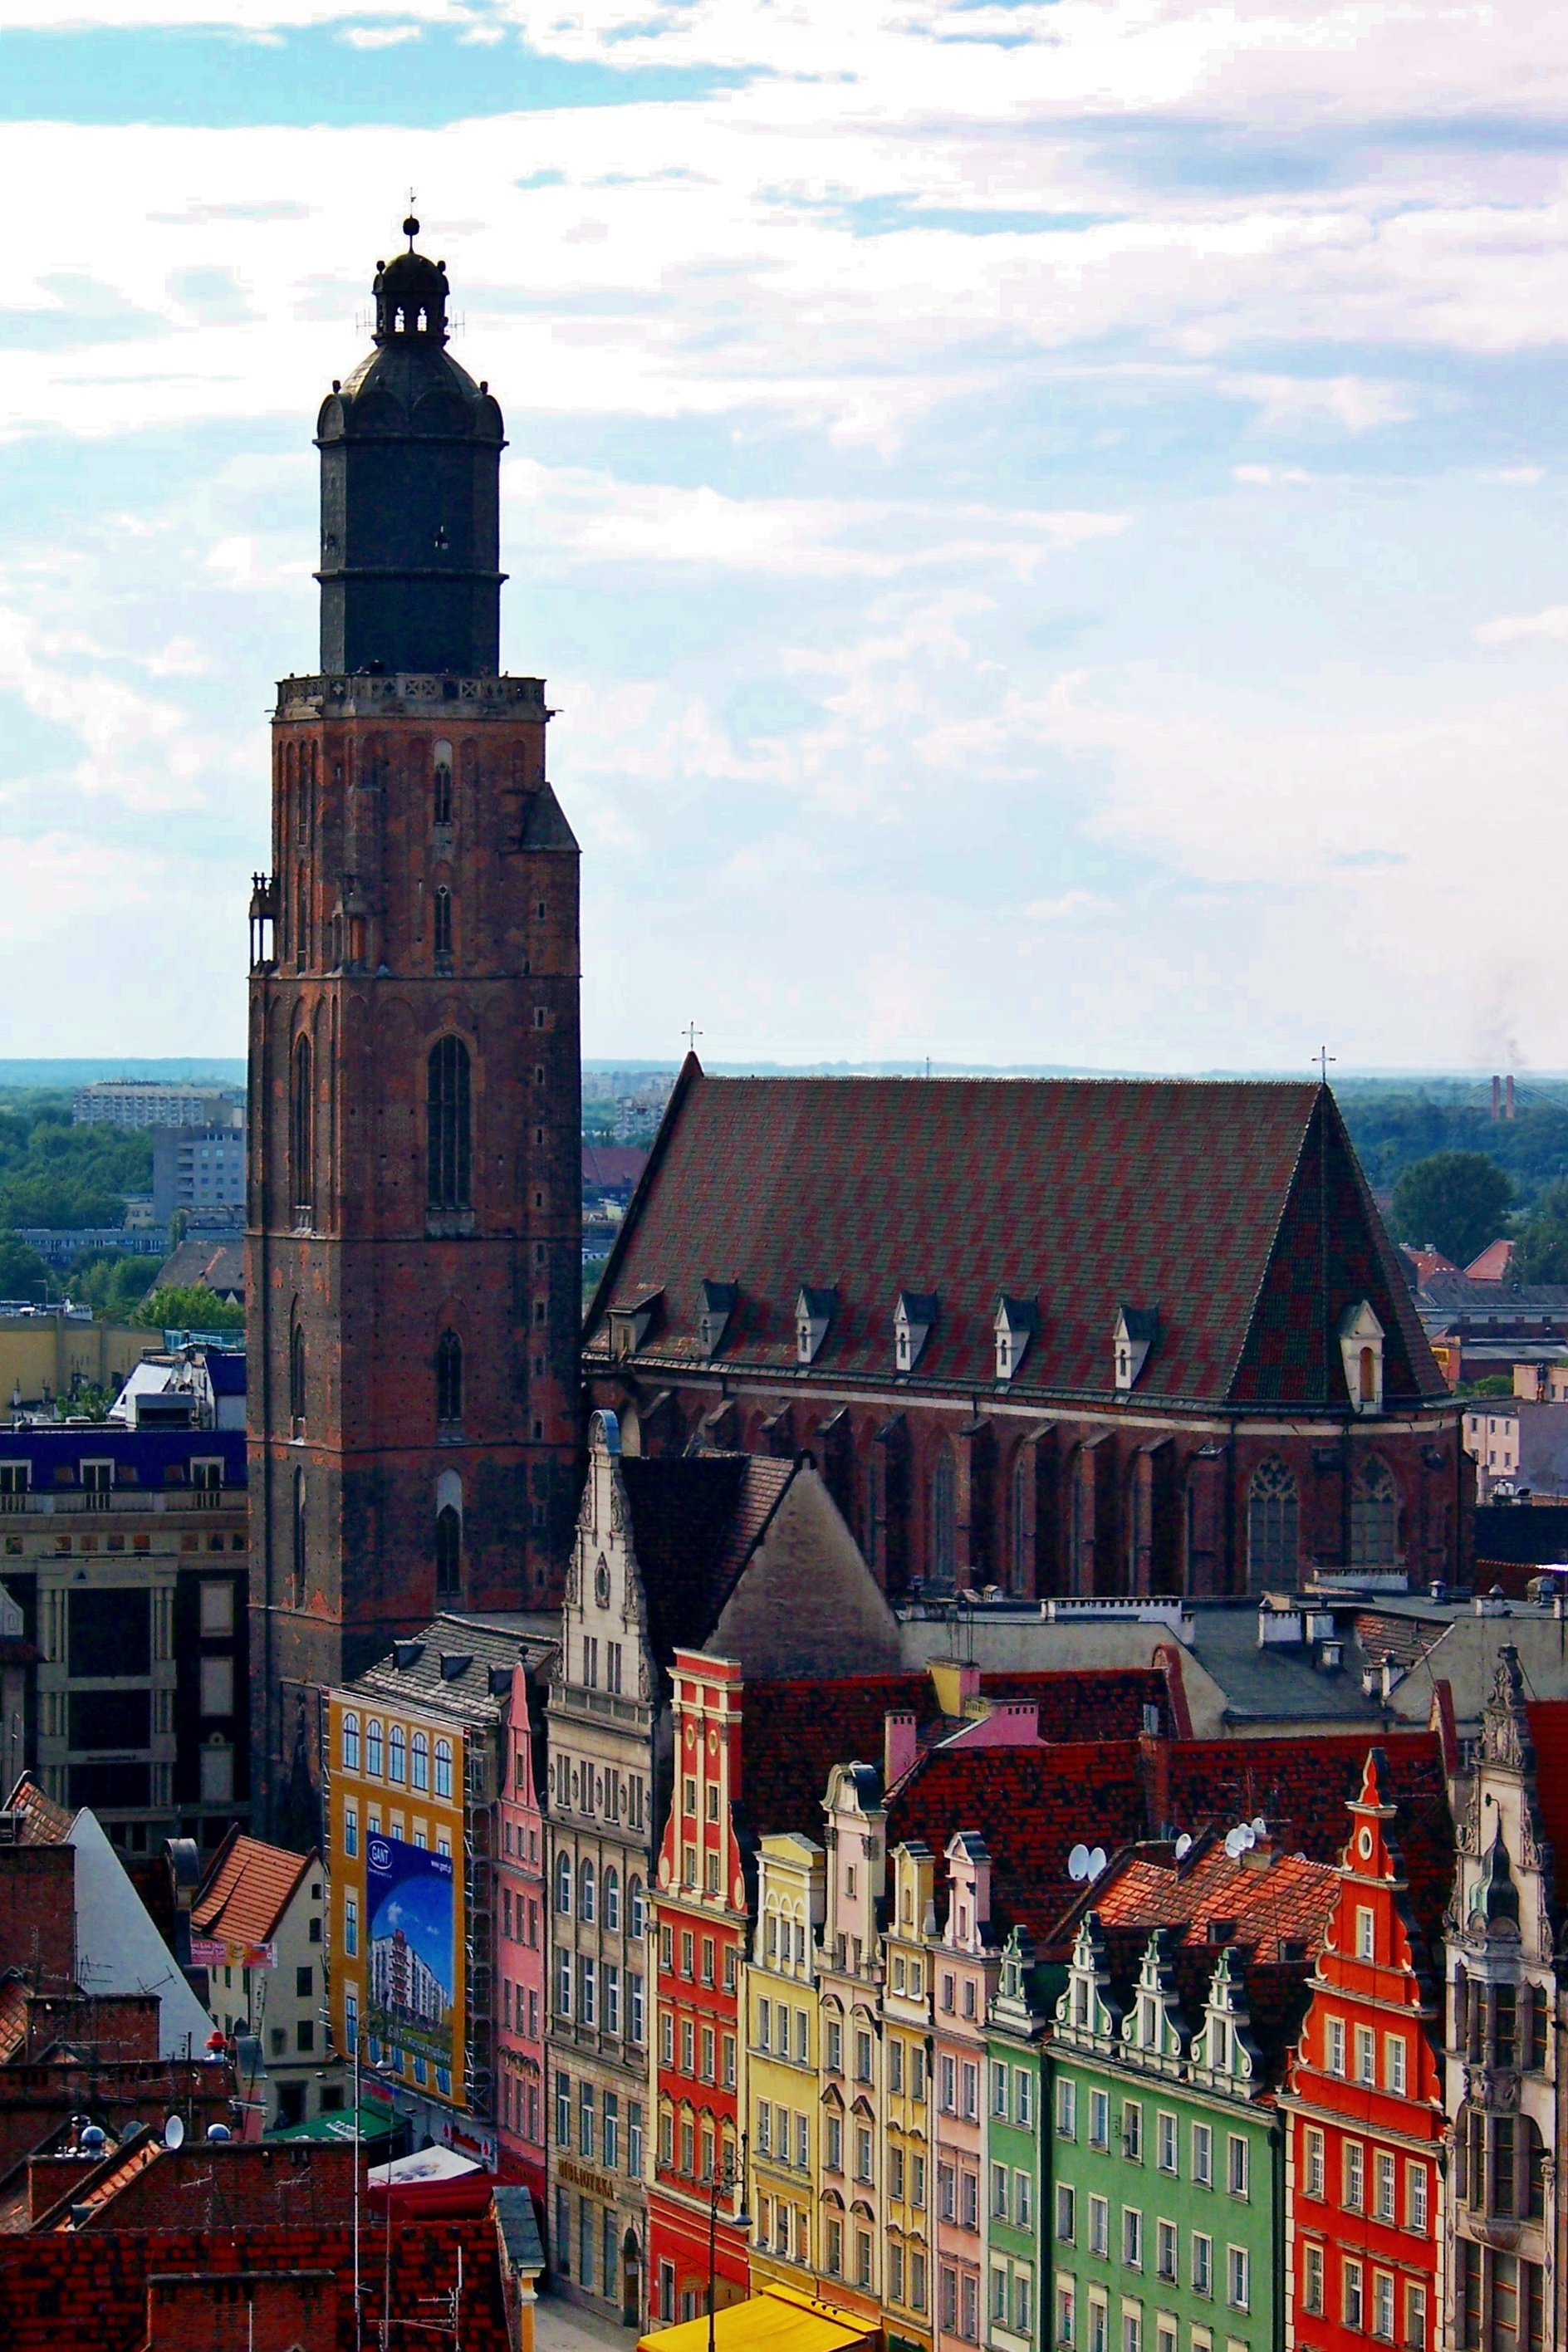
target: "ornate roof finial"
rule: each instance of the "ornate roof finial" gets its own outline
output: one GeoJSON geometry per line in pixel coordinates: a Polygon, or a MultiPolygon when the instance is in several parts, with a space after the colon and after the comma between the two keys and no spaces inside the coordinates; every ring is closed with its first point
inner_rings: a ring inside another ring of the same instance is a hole
{"type": "Polygon", "coordinates": [[[405,217],[401,229],[408,240],[409,251],[413,252],[416,239],[419,232],[420,225],[418,219],[411,213],[405,217]]]}

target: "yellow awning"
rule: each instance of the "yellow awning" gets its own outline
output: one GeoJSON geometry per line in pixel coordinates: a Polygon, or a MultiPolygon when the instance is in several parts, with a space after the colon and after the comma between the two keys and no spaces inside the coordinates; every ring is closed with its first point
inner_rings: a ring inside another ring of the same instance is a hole
{"type": "MultiPolygon", "coordinates": [[[[773,2285],[745,2300],[716,2311],[712,2320],[714,2352],[843,2352],[880,2336],[877,2324],[784,2285],[773,2285]]],[[[710,2322],[706,2315],[650,2333],[638,2339],[639,2352],[707,2352],[710,2322]]]]}

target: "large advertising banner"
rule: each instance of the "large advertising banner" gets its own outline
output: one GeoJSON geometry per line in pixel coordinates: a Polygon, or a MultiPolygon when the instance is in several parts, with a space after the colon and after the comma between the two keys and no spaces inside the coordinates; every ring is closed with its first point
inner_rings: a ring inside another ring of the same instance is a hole
{"type": "Polygon", "coordinates": [[[391,2049],[446,2070],[453,2068],[453,2018],[456,1957],[453,1858],[374,1833],[366,1840],[366,1909],[369,1937],[369,1985],[363,2029],[391,2049]]]}

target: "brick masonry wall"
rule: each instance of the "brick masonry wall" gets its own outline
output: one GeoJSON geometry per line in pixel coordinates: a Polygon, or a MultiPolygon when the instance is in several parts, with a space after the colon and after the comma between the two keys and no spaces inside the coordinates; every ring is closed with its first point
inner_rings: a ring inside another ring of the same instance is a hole
{"type": "Polygon", "coordinates": [[[74,1849],[68,1846],[0,1846],[0,1973],[12,1969],[37,1972],[34,1980],[42,1984],[68,1982],[75,1975],[74,1849]]]}
{"type": "MultiPolygon", "coordinates": [[[[0,2339],[10,2352],[144,2352],[151,2278],[329,2270],[338,2281],[335,2336],[305,2337],[312,2352],[354,2352],[352,2233],[346,2227],[297,2227],[236,2231],[100,2231],[0,2240],[0,2339]]],[[[444,2220],[404,2226],[394,2238],[391,2308],[394,2317],[428,2319],[438,2315],[433,2298],[449,2295],[456,2284],[458,2247],[462,2249],[461,2342],[465,2352],[509,2352],[494,2220],[488,2214],[470,2221],[444,2220]]],[[[384,2243],[373,2216],[362,2234],[362,2274],[365,2286],[365,2335],[373,2341],[381,2318],[384,2243]]]]}

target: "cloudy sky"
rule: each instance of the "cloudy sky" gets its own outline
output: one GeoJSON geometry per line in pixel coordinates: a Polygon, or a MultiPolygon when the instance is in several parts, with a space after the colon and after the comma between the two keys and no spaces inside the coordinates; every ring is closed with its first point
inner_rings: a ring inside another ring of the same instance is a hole
{"type": "Polygon", "coordinates": [[[584,1051],[663,1057],[692,1018],[711,1060],[906,1058],[1181,1069],[1302,1067],[1324,1040],[1344,1066],[1568,1066],[1564,335],[1568,331],[1568,16],[1523,0],[414,0],[381,14],[322,0],[5,0],[0,52],[0,184],[11,250],[0,314],[0,976],[12,1055],[242,1051],[247,877],[267,858],[266,728],[272,681],[315,660],[313,414],[365,345],[369,278],[416,187],[425,248],[447,259],[462,358],[504,401],[505,662],[550,681],[553,782],[584,845],[584,1051]]]}

